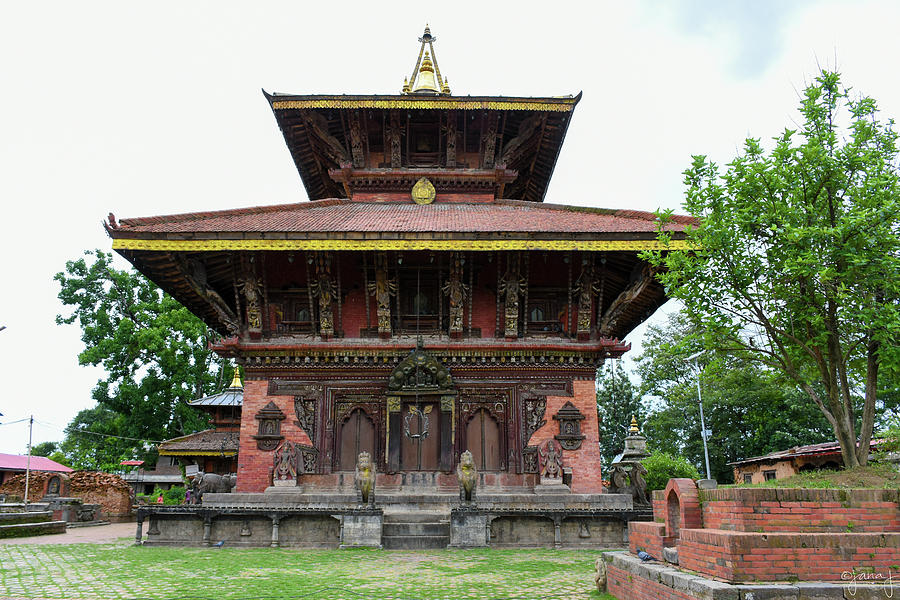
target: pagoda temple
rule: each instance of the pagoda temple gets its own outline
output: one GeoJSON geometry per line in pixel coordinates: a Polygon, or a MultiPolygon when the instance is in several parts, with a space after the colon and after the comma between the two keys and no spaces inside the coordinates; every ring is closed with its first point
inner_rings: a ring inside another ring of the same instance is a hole
{"type": "MultiPolygon", "coordinates": [[[[111,214],[105,226],[118,253],[222,335],[214,351],[239,363],[245,372],[235,492],[258,493],[282,487],[325,492],[351,488],[358,457],[365,450],[373,459],[378,490],[456,490],[459,457],[469,450],[484,490],[532,492],[541,485],[544,447],[560,448],[563,483],[572,494],[602,493],[595,387],[595,371],[606,359],[619,357],[630,348],[621,340],[667,300],[652,268],[638,257],[642,250],[659,248],[655,215],[627,208],[586,208],[545,202],[548,186],[573,113],[582,95],[545,97],[455,96],[439,68],[431,32],[426,27],[413,70],[396,95],[301,95],[264,93],[310,200],[299,203],[118,220],[111,214]]],[[[682,247],[688,218],[676,217],[666,227],[674,247],[682,247]]]]}

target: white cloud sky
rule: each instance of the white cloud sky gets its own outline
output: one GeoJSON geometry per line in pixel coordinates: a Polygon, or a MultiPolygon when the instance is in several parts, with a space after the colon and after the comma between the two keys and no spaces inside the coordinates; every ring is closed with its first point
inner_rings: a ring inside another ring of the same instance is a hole
{"type": "MultiPolygon", "coordinates": [[[[706,154],[725,164],[749,135],[770,139],[796,118],[797,93],[821,66],[838,67],[855,88],[876,98],[886,117],[900,115],[900,85],[894,69],[900,50],[900,4],[891,1],[815,2],[692,0],[637,2],[511,3],[233,2],[73,2],[9,3],[0,22],[0,83],[0,198],[3,204],[0,324],[9,327],[0,333],[1,423],[35,414],[34,442],[62,439],[61,430],[77,411],[93,404],[89,393],[101,373],[76,365],[80,345],[78,328],[55,326],[53,317],[62,310],[52,276],[86,249],[111,247],[99,222],[112,210],[118,218],[301,201],[305,192],[260,88],[288,93],[396,93],[412,67],[424,22],[432,24],[440,66],[456,95],[562,95],[585,91],[574,117],[546,199],[555,203],[650,210],[681,205],[682,176],[692,154],[706,154]]],[[[28,434],[23,424],[0,425],[0,452],[24,453],[28,434]]],[[[641,329],[628,338],[639,343],[641,329]]]]}

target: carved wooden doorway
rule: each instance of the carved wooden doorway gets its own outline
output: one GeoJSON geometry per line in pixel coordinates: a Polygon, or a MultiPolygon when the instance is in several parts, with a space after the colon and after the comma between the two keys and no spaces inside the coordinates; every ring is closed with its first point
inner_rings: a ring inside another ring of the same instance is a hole
{"type": "Polygon", "coordinates": [[[482,471],[501,471],[501,428],[497,421],[486,408],[481,408],[473,414],[466,425],[465,435],[466,447],[472,454],[476,468],[482,471]]]}
{"type": "Polygon", "coordinates": [[[400,471],[432,471],[440,469],[441,437],[441,412],[438,398],[417,402],[404,403],[402,412],[403,424],[403,433],[401,438],[400,471]]]}
{"type": "Polygon", "coordinates": [[[340,448],[338,469],[347,471],[355,469],[359,453],[365,451],[376,460],[376,431],[374,423],[364,410],[357,408],[347,416],[340,426],[339,448],[340,448]]]}

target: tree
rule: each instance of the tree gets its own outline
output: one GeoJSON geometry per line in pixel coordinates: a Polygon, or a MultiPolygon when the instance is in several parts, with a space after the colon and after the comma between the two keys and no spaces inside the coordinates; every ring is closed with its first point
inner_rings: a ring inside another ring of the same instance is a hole
{"type": "MultiPolygon", "coordinates": [[[[720,482],[732,482],[733,470],[727,463],[796,446],[827,441],[832,438],[829,424],[821,413],[809,410],[809,403],[799,391],[770,370],[736,357],[723,356],[713,361],[708,354],[699,356],[701,385],[706,425],[712,433],[708,441],[711,475],[720,482]]],[[[697,343],[694,330],[684,313],[673,313],[666,324],[650,326],[643,341],[644,350],[637,360],[642,393],[657,399],[644,423],[644,431],[651,449],[685,457],[696,465],[703,465],[704,459],[696,384],[697,373],[692,362],[684,361],[695,351],[697,343]]]]}
{"type": "MultiPolygon", "coordinates": [[[[784,130],[768,153],[758,139],[747,139],[742,153],[730,163],[724,176],[705,156],[696,156],[685,174],[687,211],[700,221],[686,233],[693,250],[646,252],[643,256],[661,269],[659,276],[669,295],[682,301],[704,347],[777,370],[803,391],[828,421],[840,445],[845,466],[866,464],[879,401],[879,379],[898,370],[900,327],[900,205],[898,187],[896,135],[891,122],[879,123],[875,101],[852,94],[841,84],[839,74],[823,71],[804,91],[800,106],[802,121],[797,130],[784,130]]],[[[661,241],[669,242],[670,234],[660,233],[661,241]]],[[[670,217],[661,213],[661,223],[670,217]]]]}
{"type": "Polygon", "coordinates": [[[32,446],[31,453],[34,456],[48,457],[58,449],[58,445],[56,442],[49,441],[36,444],[32,446]]]}
{"type": "Polygon", "coordinates": [[[225,375],[207,346],[212,333],[204,323],[162,290],[134,270],[113,269],[111,254],[96,250],[85,252],[85,258],[67,262],[65,272],[57,273],[54,279],[60,284],[59,299],[73,310],[69,316],[57,316],[57,324],[79,324],[85,348],[78,356],[80,365],[102,365],[106,372],[92,392],[98,408],[80,412],[70,426],[63,450],[79,465],[107,466],[123,458],[153,459],[154,451],[150,443],[197,431],[206,426],[206,418],[187,405],[188,401],[213,392],[225,375]],[[109,438],[77,432],[85,428],[101,428],[93,432],[133,439],[113,441],[109,438]],[[88,437],[98,438],[89,442],[88,437]]]}
{"type": "Polygon", "coordinates": [[[609,466],[614,457],[623,451],[625,438],[632,416],[638,417],[641,423],[643,412],[639,396],[619,360],[614,366],[611,362],[607,368],[600,368],[598,375],[597,405],[599,422],[600,452],[605,466],[609,466]]]}
{"type": "Polygon", "coordinates": [[[700,479],[700,474],[696,467],[683,457],[659,451],[655,451],[641,462],[647,470],[645,477],[648,491],[664,489],[671,478],[681,478],[700,479]]]}

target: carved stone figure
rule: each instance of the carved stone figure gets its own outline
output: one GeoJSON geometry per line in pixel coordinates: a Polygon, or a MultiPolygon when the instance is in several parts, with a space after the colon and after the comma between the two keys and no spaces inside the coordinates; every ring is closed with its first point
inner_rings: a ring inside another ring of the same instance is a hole
{"type": "Polygon", "coordinates": [[[563,466],[561,449],[557,441],[551,439],[544,442],[539,449],[539,454],[541,463],[541,467],[540,471],[542,478],[554,479],[557,478],[561,479],[563,466]]]}
{"type": "Polygon", "coordinates": [[[203,494],[208,492],[211,493],[230,493],[232,489],[236,484],[236,476],[232,475],[223,476],[215,473],[210,473],[198,472],[193,481],[191,498],[193,503],[201,504],[203,494]]]}
{"type": "Polygon", "coordinates": [[[358,455],[357,463],[355,473],[355,483],[357,491],[357,498],[361,504],[374,507],[375,476],[375,466],[369,453],[364,451],[358,455]]]}
{"type": "Polygon", "coordinates": [[[622,465],[613,465],[610,471],[610,484],[609,493],[626,493],[628,490],[627,482],[628,472],[622,465]]]}
{"type": "Polygon", "coordinates": [[[476,493],[478,475],[471,452],[467,450],[461,454],[459,465],[457,467],[457,474],[460,490],[460,501],[465,504],[474,504],[476,493]]]}
{"type": "Polygon", "coordinates": [[[633,466],[630,475],[630,481],[633,491],[633,499],[636,504],[641,504],[645,505],[650,504],[647,494],[647,484],[644,476],[648,471],[640,462],[636,462],[633,466]]]}
{"type": "Polygon", "coordinates": [[[462,269],[461,260],[458,253],[454,253],[454,257],[451,267],[449,280],[445,283],[442,289],[445,295],[449,296],[450,312],[450,319],[449,332],[451,336],[462,334],[463,328],[463,315],[464,303],[469,293],[468,286],[462,282],[462,269]]]}
{"type": "Polygon", "coordinates": [[[289,441],[286,441],[276,449],[273,459],[273,480],[283,482],[296,481],[297,475],[297,468],[298,450],[295,444],[289,441]]]}
{"type": "Polygon", "coordinates": [[[380,252],[375,255],[375,281],[369,283],[369,293],[375,297],[377,306],[377,312],[378,332],[383,337],[390,337],[391,333],[390,298],[396,295],[397,291],[397,282],[389,278],[387,267],[387,256],[385,252],[380,252]]]}
{"type": "Polygon", "coordinates": [[[607,574],[606,565],[603,556],[595,560],[595,575],[594,580],[599,592],[603,593],[607,591],[607,574]]]}

